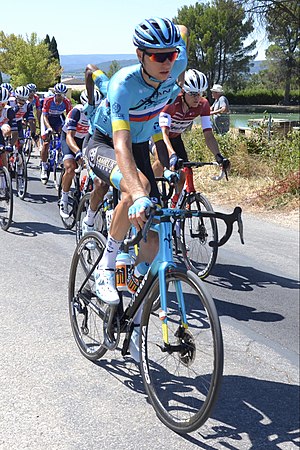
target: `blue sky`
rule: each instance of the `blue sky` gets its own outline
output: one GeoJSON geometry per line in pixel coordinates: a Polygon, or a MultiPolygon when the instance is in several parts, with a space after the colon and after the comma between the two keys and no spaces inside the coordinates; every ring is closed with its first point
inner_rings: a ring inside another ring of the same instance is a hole
{"type": "MultiPolygon", "coordinates": [[[[5,34],[19,34],[24,37],[35,31],[39,39],[44,39],[47,33],[51,39],[53,35],[57,42],[58,50],[61,55],[81,54],[111,54],[134,53],[135,51],[132,41],[133,28],[145,18],[156,16],[172,18],[177,15],[178,10],[184,6],[195,5],[196,1],[190,0],[102,0],[71,1],[67,0],[52,0],[46,4],[40,0],[32,0],[28,1],[16,0],[12,3],[10,18],[0,25],[5,34]]],[[[259,55],[256,59],[264,59],[264,51],[265,43],[261,43],[258,47],[259,55]]]]}

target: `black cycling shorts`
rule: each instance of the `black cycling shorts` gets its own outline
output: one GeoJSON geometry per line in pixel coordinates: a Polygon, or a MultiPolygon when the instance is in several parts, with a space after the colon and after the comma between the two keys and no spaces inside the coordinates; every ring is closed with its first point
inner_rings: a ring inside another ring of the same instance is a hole
{"type": "MultiPolygon", "coordinates": [[[[118,169],[112,139],[108,136],[106,136],[96,129],[89,141],[86,150],[86,156],[90,166],[96,175],[97,176],[109,185],[112,185],[111,178],[112,170],[116,171],[118,169]]],[[[132,145],[133,156],[137,167],[145,176],[149,180],[151,188],[150,193],[150,197],[156,204],[159,198],[159,193],[152,168],[150,158],[149,145],[149,141],[141,143],[133,144],[132,145]]]]}

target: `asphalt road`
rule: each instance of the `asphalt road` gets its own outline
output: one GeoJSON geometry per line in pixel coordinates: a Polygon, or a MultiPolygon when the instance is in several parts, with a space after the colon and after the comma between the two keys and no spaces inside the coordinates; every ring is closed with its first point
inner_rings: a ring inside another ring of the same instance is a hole
{"type": "Polygon", "coordinates": [[[215,300],[222,324],[225,349],[225,364],[224,377],[220,396],[212,416],[201,429],[185,437],[177,435],[160,423],[146,397],[138,369],[129,358],[124,358],[117,352],[108,353],[108,357],[95,364],[88,361],[80,354],[73,339],[68,316],[67,295],[68,276],[72,254],[75,247],[75,234],[63,229],[58,213],[56,191],[51,183],[44,187],[38,179],[37,161],[35,157],[29,169],[29,195],[25,201],[15,200],[14,223],[7,233],[0,230],[0,265],[1,277],[0,300],[1,321],[0,374],[1,391],[0,400],[0,450],[29,450],[159,449],[252,449],[256,450],[283,449],[299,449],[299,240],[298,231],[277,226],[244,214],[245,246],[241,245],[237,234],[220,250],[217,265],[206,283],[215,300]]]}

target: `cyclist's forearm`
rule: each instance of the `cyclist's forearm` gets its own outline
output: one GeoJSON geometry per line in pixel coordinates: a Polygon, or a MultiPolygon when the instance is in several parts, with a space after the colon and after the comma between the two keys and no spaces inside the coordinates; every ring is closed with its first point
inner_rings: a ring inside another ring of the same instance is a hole
{"type": "Polygon", "coordinates": [[[52,128],[49,122],[48,117],[47,115],[43,114],[43,118],[46,129],[51,128],[52,128]]]}
{"type": "Polygon", "coordinates": [[[168,153],[169,158],[175,152],[172,146],[169,136],[169,128],[165,127],[162,127],[163,140],[166,146],[168,153]]]}
{"type": "Polygon", "coordinates": [[[66,137],[66,142],[71,151],[75,153],[75,154],[80,151],[80,150],[77,145],[75,139],[74,140],[75,132],[73,131],[68,131],[66,137]]]}
{"type": "Polygon", "coordinates": [[[206,130],[208,131],[204,131],[204,133],[205,141],[207,146],[213,154],[215,156],[220,152],[219,148],[218,143],[215,138],[213,134],[212,130],[206,130]]]}

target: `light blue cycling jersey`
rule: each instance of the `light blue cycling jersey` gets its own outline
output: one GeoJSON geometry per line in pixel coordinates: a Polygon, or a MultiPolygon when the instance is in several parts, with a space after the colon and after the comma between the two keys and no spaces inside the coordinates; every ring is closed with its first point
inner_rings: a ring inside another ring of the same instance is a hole
{"type": "MultiPolygon", "coordinates": [[[[97,110],[94,121],[95,127],[104,134],[112,137],[113,131],[124,130],[129,130],[130,132],[132,143],[139,143],[146,142],[152,137],[154,141],[161,139],[161,131],[158,120],[159,114],[168,102],[174,100],[182,89],[175,83],[178,76],[185,70],[187,63],[187,56],[185,44],[182,38],[180,45],[178,46],[179,54],[172,68],[169,78],[161,83],[156,89],[146,83],[142,76],[142,68],[140,64],[123,68],[118,71],[111,79],[108,84],[107,93],[107,98],[103,99],[97,110]]],[[[97,86],[97,78],[95,77],[95,83],[97,86]]]]}

